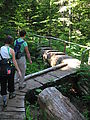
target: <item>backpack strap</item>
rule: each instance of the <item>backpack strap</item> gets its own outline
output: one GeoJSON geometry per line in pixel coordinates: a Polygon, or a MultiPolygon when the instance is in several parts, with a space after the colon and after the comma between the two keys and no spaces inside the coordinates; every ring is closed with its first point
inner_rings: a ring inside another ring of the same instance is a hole
{"type": "MultiPolygon", "coordinates": [[[[20,42],[19,42],[17,38],[16,43],[15,47],[16,46],[17,46],[21,48],[21,44],[25,43],[24,42],[24,40],[20,42]]],[[[16,50],[14,46],[15,53],[16,52],[18,51],[16,50]]],[[[20,49],[20,51],[21,51],[21,50],[20,49]]]]}
{"type": "MultiPolygon", "coordinates": [[[[8,53],[10,57],[11,60],[12,56],[9,51],[11,50],[9,49],[11,48],[7,47],[8,53]]],[[[0,51],[0,56],[2,60],[4,59],[1,54],[1,53],[0,51]]]]}
{"type": "Polygon", "coordinates": [[[1,59],[3,59],[2,54],[1,56],[1,52],[0,55],[1,59]]]}
{"type": "Polygon", "coordinates": [[[1,54],[1,47],[0,49],[0,53],[1,61],[3,58],[1,54]]]}
{"type": "Polygon", "coordinates": [[[11,48],[7,47],[8,53],[10,57],[11,60],[12,56],[10,53],[10,49],[11,48]]]}
{"type": "Polygon", "coordinates": [[[20,42],[17,41],[19,40],[16,40],[16,44],[18,45],[22,45],[20,44],[24,43],[24,40],[20,42]]]}

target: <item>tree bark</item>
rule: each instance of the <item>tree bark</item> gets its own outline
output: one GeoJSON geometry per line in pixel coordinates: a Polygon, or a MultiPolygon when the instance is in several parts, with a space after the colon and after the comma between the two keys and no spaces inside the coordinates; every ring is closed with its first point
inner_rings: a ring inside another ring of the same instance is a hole
{"type": "Polygon", "coordinates": [[[72,103],[70,103],[69,99],[61,94],[55,87],[50,87],[45,89],[39,94],[38,98],[38,102],[40,106],[40,107],[43,111],[44,114],[46,114],[46,120],[85,120],[85,119],[82,115],[75,107],[72,103]]]}

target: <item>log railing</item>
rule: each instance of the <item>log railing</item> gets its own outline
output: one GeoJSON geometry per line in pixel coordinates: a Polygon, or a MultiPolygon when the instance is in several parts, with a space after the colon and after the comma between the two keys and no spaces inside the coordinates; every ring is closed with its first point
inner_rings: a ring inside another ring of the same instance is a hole
{"type": "MultiPolygon", "coordinates": [[[[48,41],[48,46],[51,47],[52,47],[52,40],[56,40],[62,42],[64,46],[64,48],[63,52],[66,53],[66,46],[67,44],[71,45],[75,45],[82,48],[86,48],[85,49],[82,53],[81,58],[81,62],[83,65],[84,61],[83,62],[84,58],[83,60],[85,53],[86,55],[86,52],[90,51],[90,47],[78,44],[73,42],[69,42],[65,40],[62,40],[62,39],[49,36],[43,36],[34,34],[34,36],[39,38],[39,44],[41,44],[42,38],[46,38],[48,41]]],[[[89,61],[90,57],[90,55],[89,53],[88,64],[90,61],[90,59],[89,61]]]]}
{"type": "Polygon", "coordinates": [[[85,63],[84,62],[84,57],[87,51],[89,51],[88,63],[90,66],[90,47],[89,47],[82,52],[81,60],[81,64],[85,63]]]}

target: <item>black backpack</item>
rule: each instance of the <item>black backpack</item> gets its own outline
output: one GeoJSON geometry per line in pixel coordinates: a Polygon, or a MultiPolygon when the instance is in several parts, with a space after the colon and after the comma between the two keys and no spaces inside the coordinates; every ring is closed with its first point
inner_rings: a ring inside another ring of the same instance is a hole
{"type": "Polygon", "coordinates": [[[25,54],[20,51],[21,45],[22,44],[24,43],[24,40],[20,42],[19,43],[17,39],[16,41],[16,45],[14,47],[15,55],[16,59],[20,59],[22,55],[23,56],[25,54]]]}
{"type": "Polygon", "coordinates": [[[11,59],[7,59],[2,57],[0,53],[1,60],[0,61],[0,77],[7,76],[13,74],[14,71],[15,73],[15,66],[13,64],[11,59]]]}

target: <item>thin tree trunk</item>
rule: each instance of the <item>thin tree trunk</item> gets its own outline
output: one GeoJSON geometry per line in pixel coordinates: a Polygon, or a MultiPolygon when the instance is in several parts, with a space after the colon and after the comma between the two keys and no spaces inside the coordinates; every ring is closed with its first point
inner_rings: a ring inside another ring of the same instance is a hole
{"type": "MultiPolygon", "coordinates": [[[[72,19],[71,6],[71,0],[69,0],[69,42],[71,41],[72,31],[72,25],[71,22],[72,24],[72,19]]],[[[70,45],[71,44],[69,44],[69,45],[70,45]]]]}

